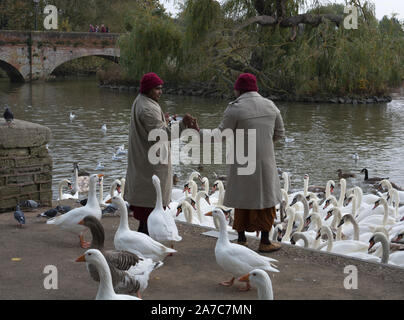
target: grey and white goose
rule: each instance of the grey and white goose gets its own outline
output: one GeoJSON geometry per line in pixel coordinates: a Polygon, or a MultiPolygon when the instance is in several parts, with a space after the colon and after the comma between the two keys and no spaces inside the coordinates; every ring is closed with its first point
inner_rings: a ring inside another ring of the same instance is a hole
{"type": "MultiPolygon", "coordinates": [[[[118,293],[129,294],[137,293],[137,297],[141,298],[141,295],[147,287],[150,274],[152,271],[162,266],[164,262],[153,262],[152,259],[138,257],[137,255],[127,251],[121,250],[104,250],[104,243],[105,235],[103,226],[97,219],[91,216],[88,216],[78,223],[89,228],[91,232],[92,236],[91,248],[100,250],[104,256],[110,268],[114,290],[118,293]]],[[[93,280],[99,282],[100,278],[96,268],[87,262],[87,268],[93,280]]]]}

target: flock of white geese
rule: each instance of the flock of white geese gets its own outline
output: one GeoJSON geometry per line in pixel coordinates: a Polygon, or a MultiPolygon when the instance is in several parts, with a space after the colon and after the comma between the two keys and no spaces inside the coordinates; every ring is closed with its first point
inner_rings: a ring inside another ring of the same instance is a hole
{"type": "MultiPolygon", "coordinates": [[[[138,299],[147,286],[148,277],[153,270],[162,266],[166,256],[175,254],[174,243],[182,240],[176,225],[177,220],[219,229],[218,238],[215,249],[216,262],[224,270],[232,274],[232,278],[220,284],[230,287],[236,279],[246,282],[246,286],[240,290],[250,290],[250,284],[258,288],[258,299],[273,299],[272,283],[266,271],[279,272],[274,264],[276,260],[259,254],[248,248],[229,241],[228,232],[232,229],[231,225],[235,209],[223,206],[225,190],[222,180],[215,180],[211,191],[209,187],[209,180],[195,171],[191,173],[187,182],[182,189],[173,188],[172,193],[172,201],[167,208],[163,208],[160,181],[157,176],[151,177],[156,193],[156,204],[148,219],[149,235],[131,230],[128,223],[128,208],[118,187],[123,182],[115,179],[107,198],[103,199],[102,174],[89,175],[88,190],[88,199],[86,205],[72,210],[60,216],[47,220],[48,223],[79,235],[81,246],[89,249],[76,261],[85,261],[90,272],[90,264],[98,276],[91,276],[100,283],[96,299],[138,299]],[[102,226],[99,222],[102,217],[101,207],[113,203],[120,215],[120,223],[114,238],[114,250],[106,255],[98,239],[104,237],[102,226]],[[91,230],[93,237],[91,244],[84,241],[83,234],[87,227],[91,230]],[[126,262],[124,269],[117,271],[122,261],[126,262]],[[202,185],[200,192],[195,178],[199,180],[202,185]],[[97,182],[100,186],[100,194],[97,198],[97,182]],[[126,265],[128,261],[134,261],[130,266],[126,265]],[[136,291],[138,298],[131,295],[136,291]]],[[[330,179],[324,189],[325,199],[321,200],[318,193],[310,191],[309,176],[305,174],[303,191],[289,193],[289,175],[283,172],[284,185],[282,189],[283,200],[277,209],[277,218],[271,231],[273,239],[283,242],[372,261],[391,264],[404,267],[404,251],[400,251],[404,232],[404,207],[399,207],[404,201],[404,192],[394,189],[388,180],[381,180],[380,185],[388,190],[383,195],[365,194],[359,186],[346,190],[346,179],[340,179],[340,193],[338,198],[333,195],[336,184],[330,179]]],[[[59,199],[63,198],[62,187],[67,184],[65,180],[59,187],[59,199]]],[[[250,236],[259,236],[252,232],[250,236]]]]}
{"type": "MultiPolygon", "coordinates": [[[[224,189],[221,181],[214,187],[219,189],[209,197],[208,179],[203,179],[195,172],[189,182],[198,176],[204,184],[206,191],[195,192],[195,185],[188,183],[175,200],[170,203],[169,208],[163,208],[160,181],[157,176],[151,177],[156,193],[156,204],[147,221],[149,235],[131,230],[128,223],[128,208],[122,197],[122,192],[116,191],[116,179],[111,187],[109,200],[102,199],[102,188],[103,174],[94,174],[89,176],[88,187],[88,196],[86,205],[72,210],[62,215],[48,219],[47,224],[56,226],[79,236],[81,247],[88,249],[83,255],[76,259],[77,262],[86,262],[87,269],[93,279],[99,283],[96,299],[140,299],[140,294],[146,289],[150,273],[157,268],[163,266],[163,260],[170,255],[175,255],[174,243],[182,240],[176,225],[176,220],[192,221],[196,220],[200,224],[218,228],[219,234],[215,249],[215,255],[218,265],[232,275],[231,279],[220,284],[230,287],[236,279],[246,282],[246,286],[239,290],[247,290],[256,285],[256,278],[261,276],[262,270],[273,272],[279,272],[274,264],[277,260],[261,255],[246,247],[230,242],[228,236],[229,222],[233,209],[224,207],[217,201],[223,201],[224,189]],[[101,223],[102,215],[101,207],[112,203],[119,213],[120,221],[114,237],[114,250],[103,251],[104,241],[104,231],[101,223]],[[93,237],[91,243],[84,241],[84,232],[89,228],[93,237]],[[97,184],[100,185],[100,195],[97,197],[97,184]]],[[[259,286],[264,286],[264,290],[258,289],[258,295],[260,299],[273,299],[272,286],[269,276],[264,276],[263,281],[259,281],[259,286]]],[[[59,183],[59,193],[63,195],[63,185],[72,186],[69,180],[59,183]]],[[[179,190],[173,190],[173,195],[179,190]]]]}

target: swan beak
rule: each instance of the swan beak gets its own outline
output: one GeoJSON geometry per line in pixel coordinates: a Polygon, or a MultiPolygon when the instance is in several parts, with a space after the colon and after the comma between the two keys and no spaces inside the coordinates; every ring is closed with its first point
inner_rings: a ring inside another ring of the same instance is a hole
{"type": "Polygon", "coordinates": [[[205,216],[213,216],[213,212],[211,211],[206,213],[205,212],[205,216]]]}
{"type": "Polygon", "coordinates": [[[374,207],[371,209],[373,210],[379,206],[380,202],[379,200],[374,203],[374,207]]]}
{"type": "Polygon", "coordinates": [[[404,221],[404,215],[403,218],[400,219],[400,221],[404,221]]]}
{"type": "Polygon", "coordinates": [[[305,228],[309,226],[311,222],[311,219],[307,218],[306,219],[304,226],[305,228]]]}
{"type": "Polygon", "coordinates": [[[342,218],[337,227],[337,228],[341,227],[344,223],[344,221],[342,218]]]}
{"type": "Polygon", "coordinates": [[[112,199],[110,199],[112,198],[108,199],[105,203],[109,204],[112,203],[112,199]]]}
{"type": "Polygon", "coordinates": [[[75,262],[86,262],[84,253],[83,255],[82,255],[75,260],[75,262]]]}
{"type": "Polygon", "coordinates": [[[81,225],[84,225],[84,220],[82,220],[77,224],[81,225]]]}
{"type": "Polygon", "coordinates": [[[205,197],[206,202],[210,205],[211,205],[210,200],[208,195],[207,197],[205,197]]]}
{"type": "Polygon", "coordinates": [[[248,274],[246,274],[242,276],[238,279],[240,282],[249,282],[249,277],[250,275],[248,274]]]}
{"type": "Polygon", "coordinates": [[[116,190],[117,190],[118,193],[121,193],[121,186],[117,186],[116,190]]]}
{"type": "Polygon", "coordinates": [[[182,208],[180,207],[178,207],[177,210],[176,217],[178,217],[178,215],[182,212],[182,208]]]}
{"type": "Polygon", "coordinates": [[[317,241],[321,236],[321,233],[319,232],[318,231],[316,238],[317,241]]]}
{"type": "Polygon", "coordinates": [[[332,215],[332,211],[331,210],[327,212],[327,217],[326,215],[325,221],[329,219],[332,215]]]}
{"type": "Polygon", "coordinates": [[[334,187],[332,185],[330,188],[330,193],[333,193],[334,189],[334,187]]]}
{"type": "Polygon", "coordinates": [[[216,186],[215,184],[212,188],[212,192],[213,194],[216,190],[216,186]]]}
{"type": "Polygon", "coordinates": [[[375,243],[373,239],[373,237],[370,241],[369,239],[369,244],[368,251],[370,251],[372,247],[373,247],[375,243]]]}

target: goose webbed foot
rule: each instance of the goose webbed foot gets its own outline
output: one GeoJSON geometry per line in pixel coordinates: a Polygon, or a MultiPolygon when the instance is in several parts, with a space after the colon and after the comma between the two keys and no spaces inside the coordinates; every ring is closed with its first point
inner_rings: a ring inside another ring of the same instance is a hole
{"type": "Polygon", "coordinates": [[[81,235],[79,236],[80,240],[80,244],[81,248],[87,249],[85,248],[90,248],[91,244],[92,243],[84,241],[84,237],[81,235]]]}
{"type": "Polygon", "coordinates": [[[228,281],[224,281],[219,284],[221,285],[229,287],[233,285],[234,283],[235,278],[233,277],[232,279],[228,281]]]}

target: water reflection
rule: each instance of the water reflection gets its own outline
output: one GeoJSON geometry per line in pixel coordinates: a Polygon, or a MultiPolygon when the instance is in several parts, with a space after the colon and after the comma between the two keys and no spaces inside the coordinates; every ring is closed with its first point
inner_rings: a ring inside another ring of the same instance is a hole
{"type": "MultiPolygon", "coordinates": [[[[340,169],[357,173],[357,177],[348,181],[348,187],[358,184],[362,186],[363,175],[358,174],[363,167],[369,168],[369,176],[389,176],[394,183],[404,186],[404,173],[402,161],[404,157],[404,147],[402,143],[403,131],[404,92],[396,94],[392,103],[377,105],[344,105],[277,103],[285,123],[287,142],[276,143],[276,153],[278,166],[292,174],[292,189],[303,188],[303,174],[310,173],[310,184],[324,185],[328,179],[338,180],[336,170],[340,169]],[[351,155],[357,151],[360,161],[354,161],[351,155]]],[[[114,152],[123,143],[126,149],[131,105],[137,93],[112,91],[98,88],[95,79],[75,80],[17,85],[6,82],[0,82],[0,106],[4,107],[6,103],[11,106],[16,118],[34,122],[47,126],[52,130],[52,140],[48,146],[54,162],[53,168],[53,195],[57,197],[57,184],[60,179],[72,177],[73,161],[79,161],[81,168],[93,173],[99,161],[106,167],[101,172],[105,174],[105,185],[111,184],[115,178],[125,176],[127,159],[112,160],[114,152]],[[105,123],[108,129],[106,134],[102,133],[101,126],[105,123]],[[77,115],[73,121],[69,120],[70,111],[77,115]]],[[[165,111],[181,115],[188,112],[197,117],[201,128],[214,128],[219,124],[222,114],[226,107],[226,101],[189,97],[163,95],[161,105],[165,111]]],[[[213,182],[213,173],[226,174],[226,165],[205,164],[200,167],[196,164],[184,165],[173,165],[173,170],[180,178],[179,185],[183,184],[192,170],[198,170],[213,182]]],[[[109,188],[103,187],[106,194],[109,188]]]]}

